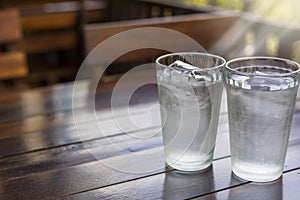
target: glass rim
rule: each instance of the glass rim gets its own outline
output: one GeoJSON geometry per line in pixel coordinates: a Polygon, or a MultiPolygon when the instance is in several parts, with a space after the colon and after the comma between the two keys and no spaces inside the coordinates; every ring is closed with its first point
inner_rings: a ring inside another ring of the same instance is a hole
{"type": "Polygon", "coordinates": [[[297,74],[300,73],[300,64],[295,61],[283,58],[278,57],[260,56],[251,56],[247,57],[243,57],[232,59],[226,62],[225,66],[225,70],[227,70],[236,74],[244,76],[250,76],[269,77],[283,77],[292,76],[297,74]],[[230,68],[229,65],[236,62],[246,61],[250,61],[253,60],[266,60],[264,61],[271,60],[276,61],[283,62],[289,65],[293,65],[297,67],[298,69],[294,71],[286,73],[276,74],[255,74],[248,72],[244,72],[238,71],[233,68],[230,68]]]}
{"type": "Polygon", "coordinates": [[[163,64],[159,62],[161,59],[172,56],[179,55],[195,55],[206,56],[208,57],[220,59],[222,62],[221,64],[213,66],[213,67],[202,68],[195,66],[193,67],[196,67],[202,70],[205,69],[215,69],[223,67],[226,63],[226,59],[218,55],[209,53],[201,52],[177,52],[175,53],[170,53],[159,56],[155,61],[155,63],[161,66],[168,67],[168,65],[163,64]]]}

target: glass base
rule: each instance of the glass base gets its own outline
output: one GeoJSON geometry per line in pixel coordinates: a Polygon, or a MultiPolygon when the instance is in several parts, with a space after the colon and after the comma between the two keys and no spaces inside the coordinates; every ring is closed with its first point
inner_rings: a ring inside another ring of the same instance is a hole
{"type": "Polygon", "coordinates": [[[170,167],[174,169],[182,171],[189,172],[201,171],[206,169],[210,167],[212,163],[211,161],[209,162],[200,162],[202,163],[196,162],[188,162],[190,163],[184,162],[174,162],[168,163],[170,162],[166,161],[166,164],[170,167]]]}
{"type": "Polygon", "coordinates": [[[271,182],[275,181],[281,177],[282,175],[281,171],[279,174],[278,172],[274,173],[262,174],[264,173],[252,173],[248,171],[237,170],[233,168],[232,170],[234,174],[235,175],[239,178],[243,180],[256,182],[260,183],[267,182],[271,182]]]}

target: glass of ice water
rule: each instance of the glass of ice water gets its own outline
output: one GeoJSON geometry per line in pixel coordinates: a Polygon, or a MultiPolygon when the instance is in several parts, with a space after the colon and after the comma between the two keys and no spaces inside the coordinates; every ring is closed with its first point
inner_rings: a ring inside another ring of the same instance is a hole
{"type": "Polygon", "coordinates": [[[166,162],[170,167],[184,171],[196,171],[205,169],[211,165],[214,151],[219,116],[222,91],[223,86],[221,69],[225,66],[225,62],[224,58],[214,55],[205,53],[188,52],[186,53],[176,53],[164,55],[160,57],[156,60],[156,67],[159,98],[161,111],[162,131],[166,162]]]}
{"type": "Polygon", "coordinates": [[[282,175],[289,137],[291,124],[297,92],[299,79],[300,67],[296,62],[280,58],[264,57],[248,57],[231,60],[227,63],[224,72],[224,80],[227,90],[228,110],[232,167],[232,171],[239,177],[246,180],[258,182],[266,182],[276,180],[282,175]]]}

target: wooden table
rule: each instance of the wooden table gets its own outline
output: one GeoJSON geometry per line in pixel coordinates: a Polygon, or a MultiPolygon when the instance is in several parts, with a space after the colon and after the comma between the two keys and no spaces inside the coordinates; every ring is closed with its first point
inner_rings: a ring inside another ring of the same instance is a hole
{"type": "Polygon", "coordinates": [[[142,122],[149,121],[149,110],[153,108],[151,113],[153,118],[150,126],[136,127],[126,124],[126,107],[121,105],[114,110],[119,113],[114,117],[109,106],[110,94],[109,90],[99,91],[96,95],[96,112],[90,110],[86,100],[89,93],[87,82],[80,82],[80,90],[75,97],[80,103],[72,106],[72,83],[31,90],[25,92],[2,94],[0,100],[0,191],[0,199],[100,199],[236,199],[300,199],[300,112],[299,100],[297,103],[283,176],[276,182],[258,185],[250,182],[239,180],[231,174],[228,128],[226,117],[226,113],[222,112],[220,121],[225,123],[220,128],[212,167],[201,173],[184,174],[165,166],[162,148],[162,143],[158,113],[153,105],[157,104],[157,95],[155,86],[150,85],[139,91],[131,101],[132,117],[142,122]],[[76,130],[71,109],[76,110],[79,115],[76,125],[80,135],[76,130]],[[96,114],[100,126],[90,121],[96,114]],[[116,121],[121,123],[123,119],[123,125],[119,126],[116,121]],[[101,130],[106,133],[101,135],[101,130]]]}

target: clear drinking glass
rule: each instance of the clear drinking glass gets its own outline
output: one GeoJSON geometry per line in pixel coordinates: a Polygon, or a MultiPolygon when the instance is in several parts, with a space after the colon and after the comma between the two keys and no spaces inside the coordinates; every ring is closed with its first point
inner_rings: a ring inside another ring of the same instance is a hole
{"type": "Polygon", "coordinates": [[[247,57],[232,60],[227,63],[224,72],[224,80],[227,91],[228,109],[232,168],[233,172],[239,177],[246,180],[258,182],[266,182],[276,180],[282,175],[289,137],[292,118],[294,109],[298,86],[300,67],[296,62],[280,58],[266,57],[247,57]]]}
{"type": "Polygon", "coordinates": [[[214,151],[219,115],[223,84],[220,70],[225,64],[225,60],[221,57],[205,53],[176,53],[164,55],[160,57],[156,60],[157,78],[160,106],[161,104],[161,114],[163,141],[164,145],[166,163],[171,167],[179,170],[188,171],[196,171],[204,169],[210,166],[212,161],[214,151]]]}

